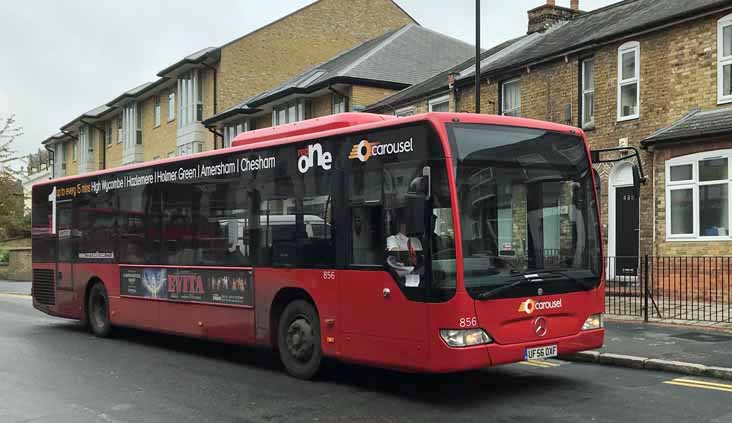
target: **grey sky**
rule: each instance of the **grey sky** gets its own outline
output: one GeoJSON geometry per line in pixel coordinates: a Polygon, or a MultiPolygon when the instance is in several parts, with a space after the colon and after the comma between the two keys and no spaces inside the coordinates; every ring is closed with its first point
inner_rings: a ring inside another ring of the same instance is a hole
{"type": "MultiPolygon", "coordinates": [[[[208,0],[204,2],[189,0],[62,1],[54,0],[27,0],[18,2],[3,1],[0,7],[0,117],[13,113],[25,132],[15,147],[24,154],[40,148],[40,142],[58,131],[59,127],[85,112],[109,101],[126,90],[153,79],[158,71],[188,54],[203,47],[220,45],[266,24],[312,2],[312,0],[208,0]]],[[[397,0],[398,4],[424,26],[474,44],[474,0],[397,0]]],[[[482,45],[486,48],[526,32],[526,11],[541,4],[545,0],[513,0],[509,2],[482,0],[482,45]]],[[[615,2],[610,0],[579,0],[582,10],[591,10],[615,2]]],[[[569,6],[569,0],[557,0],[558,5],[569,6]]]]}

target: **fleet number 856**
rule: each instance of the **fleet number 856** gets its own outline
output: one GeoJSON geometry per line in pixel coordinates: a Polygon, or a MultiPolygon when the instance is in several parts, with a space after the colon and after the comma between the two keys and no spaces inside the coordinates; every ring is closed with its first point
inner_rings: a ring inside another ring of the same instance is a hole
{"type": "Polygon", "coordinates": [[[475,327],[478,325],[477,321],[477,317],[473,316],[472,317],[468,317],[460,318],[459,321],[459,327],[462,328],[466,328],[475,327]]]}

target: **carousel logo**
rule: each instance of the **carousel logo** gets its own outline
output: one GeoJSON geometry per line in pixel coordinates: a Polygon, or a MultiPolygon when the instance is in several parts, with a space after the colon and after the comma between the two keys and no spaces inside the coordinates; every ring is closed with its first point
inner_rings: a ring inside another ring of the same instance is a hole
{"type": "Polygon", "coordinates": [[[317,143],[308,146],[307,148],[299,149],[298,152],[298,170],[304,174],[311,168],[317,165],[318,166],[325,170],[331,170],[332,156],[330,152],[324,152],[321,144],[317,143]]]}
{"type": "Polygon", "coordinates": [[[522,312],[530,315],[536,310],[548,310],[560,308],[562,307],[562,300],[547,301],[537,302],[532,299],[528,299],[519,304],[518,312],[522,312]]]}
{"type": "Polygon", "coordinates": [[[411,137],[409,140],[405,141],[383,144],[379,142],[371,142],[365,139],[356,145],[353,146],[348,159],[357,159],[364,163],[373,156],[389,155],[398,154],[404,152],[413,152],[413,140],[411,137]]]}

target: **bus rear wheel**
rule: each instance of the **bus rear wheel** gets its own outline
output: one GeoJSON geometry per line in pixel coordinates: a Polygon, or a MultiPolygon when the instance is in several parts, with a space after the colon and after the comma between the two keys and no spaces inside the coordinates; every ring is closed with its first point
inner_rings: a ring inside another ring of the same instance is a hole
{"type": "Polygon", "coordinates": [[[93,285],[88,296],[87,309],[87,317],[90,329],[95,336],[102,337],[108,337],[111,331],[111,323],[109,317],[109,300],[106,288],[101,281],[93,285]]]}
{"type": "Polygon", "coordinates": [[[300,379],[310,379],[314,377],[320,368],[322,359],[322,352],[320,336],[319,316],[312,304],[303,300],[296,300],[286,306],[279,320],[278,331],[278,346],[280,358],[288,373],[300,379]]]}

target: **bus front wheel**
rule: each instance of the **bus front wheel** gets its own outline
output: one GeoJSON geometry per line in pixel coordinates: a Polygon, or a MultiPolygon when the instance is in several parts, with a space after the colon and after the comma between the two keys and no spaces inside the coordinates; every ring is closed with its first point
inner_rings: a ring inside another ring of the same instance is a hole
{"type": "Polygon", "coordinates": [[[109,300],[106,288],[101,282],[97,282],[92,287],[88,296],[87,311],[87,316],[90,329],[95,336],[102,337],[108,337],[111,331],[111,323],[109,317],[109,300]]]}
{"type": "Polygon", "coordinates": [[[315,376],[320,367],[322,359],[322,352],[320,336],[319,317],[313,305],[303,300],[296,300],[286,306],[279,320],[278,331],[278,346],[280,358],[288,373],[300,379],[310,379],[315,376]]]}

